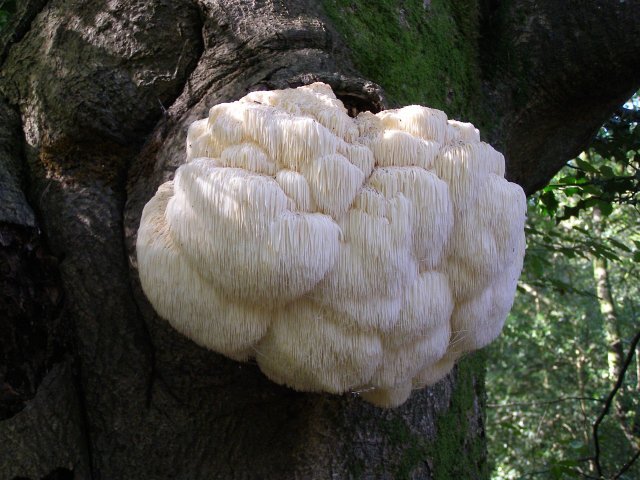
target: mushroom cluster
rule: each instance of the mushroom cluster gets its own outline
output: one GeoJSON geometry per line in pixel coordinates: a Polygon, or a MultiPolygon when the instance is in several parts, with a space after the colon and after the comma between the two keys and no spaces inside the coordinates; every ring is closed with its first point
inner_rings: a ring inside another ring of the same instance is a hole
{"type": "Polygon", "coordinates": [[[512,302],[524,255],[525,195],[519,186],[504,180],[504,157],[481,139],[472,124],[449,120],[443,112],[418,105],[350,117],[328,85],[317,83],[295,89],[251,93],[237,102],[214,105],[208,117],[189,126],[186,163],[176,170],[174,180],[161,185],[144,209],[137,239],[137,258],[142,288],[159,315],[194,342],[239,361],[253,359],[271,380],[302,391],[360,392],[365,401],[390,408],[404,403],[413,389],[434,383],[447,374],[462,354],[485,346],[499,334],[512,302]]]}

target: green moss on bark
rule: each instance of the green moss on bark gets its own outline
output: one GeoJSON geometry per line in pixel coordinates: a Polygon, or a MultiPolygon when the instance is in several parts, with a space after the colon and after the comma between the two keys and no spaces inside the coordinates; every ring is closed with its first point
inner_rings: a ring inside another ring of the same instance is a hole
{"type": "Polygon", "coordinates": [[[480,96],[477,37],[479,9],[477,0],[410,0],[398,1],[388,0],[373,2],[362,0],[325,0],[324,4],[327,14],[343,37],[351,52],[353,62],[363,75],[382,86],[394,105],[421,104],[444,110],[452,117],[477,121],[480,96]]]}
{"type": "Polygon", "coordinates": [[[390,444],[399,449],[399,454],[394,466],[394,479],[403,480],[412,478],[412,472],[420,465],[428,461],[429,455],[428,445],[421,437],[412,432],[408,425],[401,419],[397,418],[385,424],[384,427],[390,444]]]}
{"type": "Polygon", "coordinates": [[[437,419],[437,440],[430,447],[429,455],[433,459],[434,479],[439,480],[476,479],[481,480],[489,478],[484,427],[485,421],[485,353],[480,351],[460,361],[457,370],[456,386],[449,409],[437,419]]]}
{"type": "MultiPolygon", "coordinates": [[[[436,423],[436,440],[429,442],[412,430],[410,426],[401,418],[393,418],[385,420],[375,419],[384,432],[390,448],[395,454],[387,458],[385,471],[392,473],[394,480],[408,480],[414,478],[417,471],[425,472],[425,465],[434,480],[488,480],[490,472],[487,460],[484,424],[485,392],[484,388],[485,374],[485,352],[478,352],[460,361],[456,370],[455,387],[447,410],[438,416],[436,423]]],[[[363,459],[356,459],[350,470],[350,478],[358,479],[366,477],[363,459]]]]}
{"type": "Polygon", "coordinates": [[[484,388],[485,374],[485,352],[477,352],[458,363],[455,387],[449,408],[436,419],[437,439],[432,442],[427,442],[421,437],[417,435],[399,418],[385,424],[386,433],[390,444],[399,448],[399,458],[394,462],[395,466],[394,478],[400,480],[413,478],[414,471],[426,463],[430,466],[433,480],[485,480],[489,478],[484,427],[485,392],[484,388]]]}

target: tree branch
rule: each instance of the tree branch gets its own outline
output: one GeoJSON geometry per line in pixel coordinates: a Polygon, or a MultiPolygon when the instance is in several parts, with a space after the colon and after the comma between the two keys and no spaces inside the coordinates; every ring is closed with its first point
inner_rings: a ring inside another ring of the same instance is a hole
{"type": "Polygon", "coordinates": [[[568,397],[563,397],[555,399],[545,401],[523,402],[506,403],[496,404],[487,404],[487,408],[500,408],[516,406],[538,406],[554,404],[563,402],[568,401],[580,401],[584,400],[598,402],[605,402],[600,398],[589,397],[575,396],[568,397]]]}
{"type": "Polygon", "coordinates": [[[553,302],[547,297],[539,293],[534,287],[530,285],[525,282],[520,282],[519,285],[525,292],[531,295],[534,299],[539,300],[547,306],[553,306],[553,302]]]}
{"type": "MultiPolygon", "coordinates": [[[[636,347],[640,342],[640,331],[638,331],[632,340],[628,351],[618,375],[616,382],[613,388],[610,392],[606,400],[603,409],[593,425],[594,453],[593,459],[598,475],[602,477],[602,468],[600,462],[600,448],[598,428],[608,413],[612,405],[615,396],[622,386],[626,372],[634,356],[636,347]]],[[[635,461],[636,456],[631,462],[635,461]]]]}
{"type": "Polygon", "coordinates": [[[640,450],[638,450],[634,455],[620,470],[613,478],[613,480],[615,480],[621,477],[633,464],[640,456],[640,450]]]}
{"type": "Polygon", "coordinates": [[[622,107],[617,110],[616,114],[623,120],[631,122],[640,122],[640,110],[632,109],[622,107]]]}

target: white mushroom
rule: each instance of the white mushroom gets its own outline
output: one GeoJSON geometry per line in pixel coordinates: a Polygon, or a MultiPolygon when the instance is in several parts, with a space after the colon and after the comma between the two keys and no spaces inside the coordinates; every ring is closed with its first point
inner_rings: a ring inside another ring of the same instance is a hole
{"type": "Polygon", "coordinates": [[[461,355],[485,345],[498,336],[512,302],[524,254],[525,198],[521,188],[504,180],[504,157],[480,139],[474,125],[448,120],[442,111],[415,106],[373,114],[366,111],[353,120],[327,85],[315,84],[295,89],[251,93],[239,101],[213,106],[207,119],[194,122],[187,133],[187,162],[178,169],[173,182],[164,183],[144,209],[136,243],[142,288],[160,316],[197,343],[240,361],[254,358],[268,378],[301,391],[359,392],[366,401],[389,408],[404,403],[413,389],[433,384],[447,374],[461,355]]]}

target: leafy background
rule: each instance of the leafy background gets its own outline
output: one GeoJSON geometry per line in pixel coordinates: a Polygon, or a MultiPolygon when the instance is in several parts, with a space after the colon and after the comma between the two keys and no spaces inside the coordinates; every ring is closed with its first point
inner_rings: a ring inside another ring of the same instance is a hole
{"type": "Polygon", "coordinates": [[[529,199],[529,215],[527,227],[528,249],[515,303],[501,338],[489,349],[488,394],[488,420],[489,446],[495,479],[553,478],[640,479],[638,456],[640,449],[640,366],[632,340],[639,332],[640,217],[638,207],[640,172],[640,101],[637,94],[603,126],[589,148],[565,167],[544,189],[529,199]],[[623,376],[620,371],[625,359],[631,359],[623,376]],[[624,381],[618,390],[613,387],[620,378],[624,381]],[[600,416],[600,421],[594,436],[594,425],[600,416]]]}

